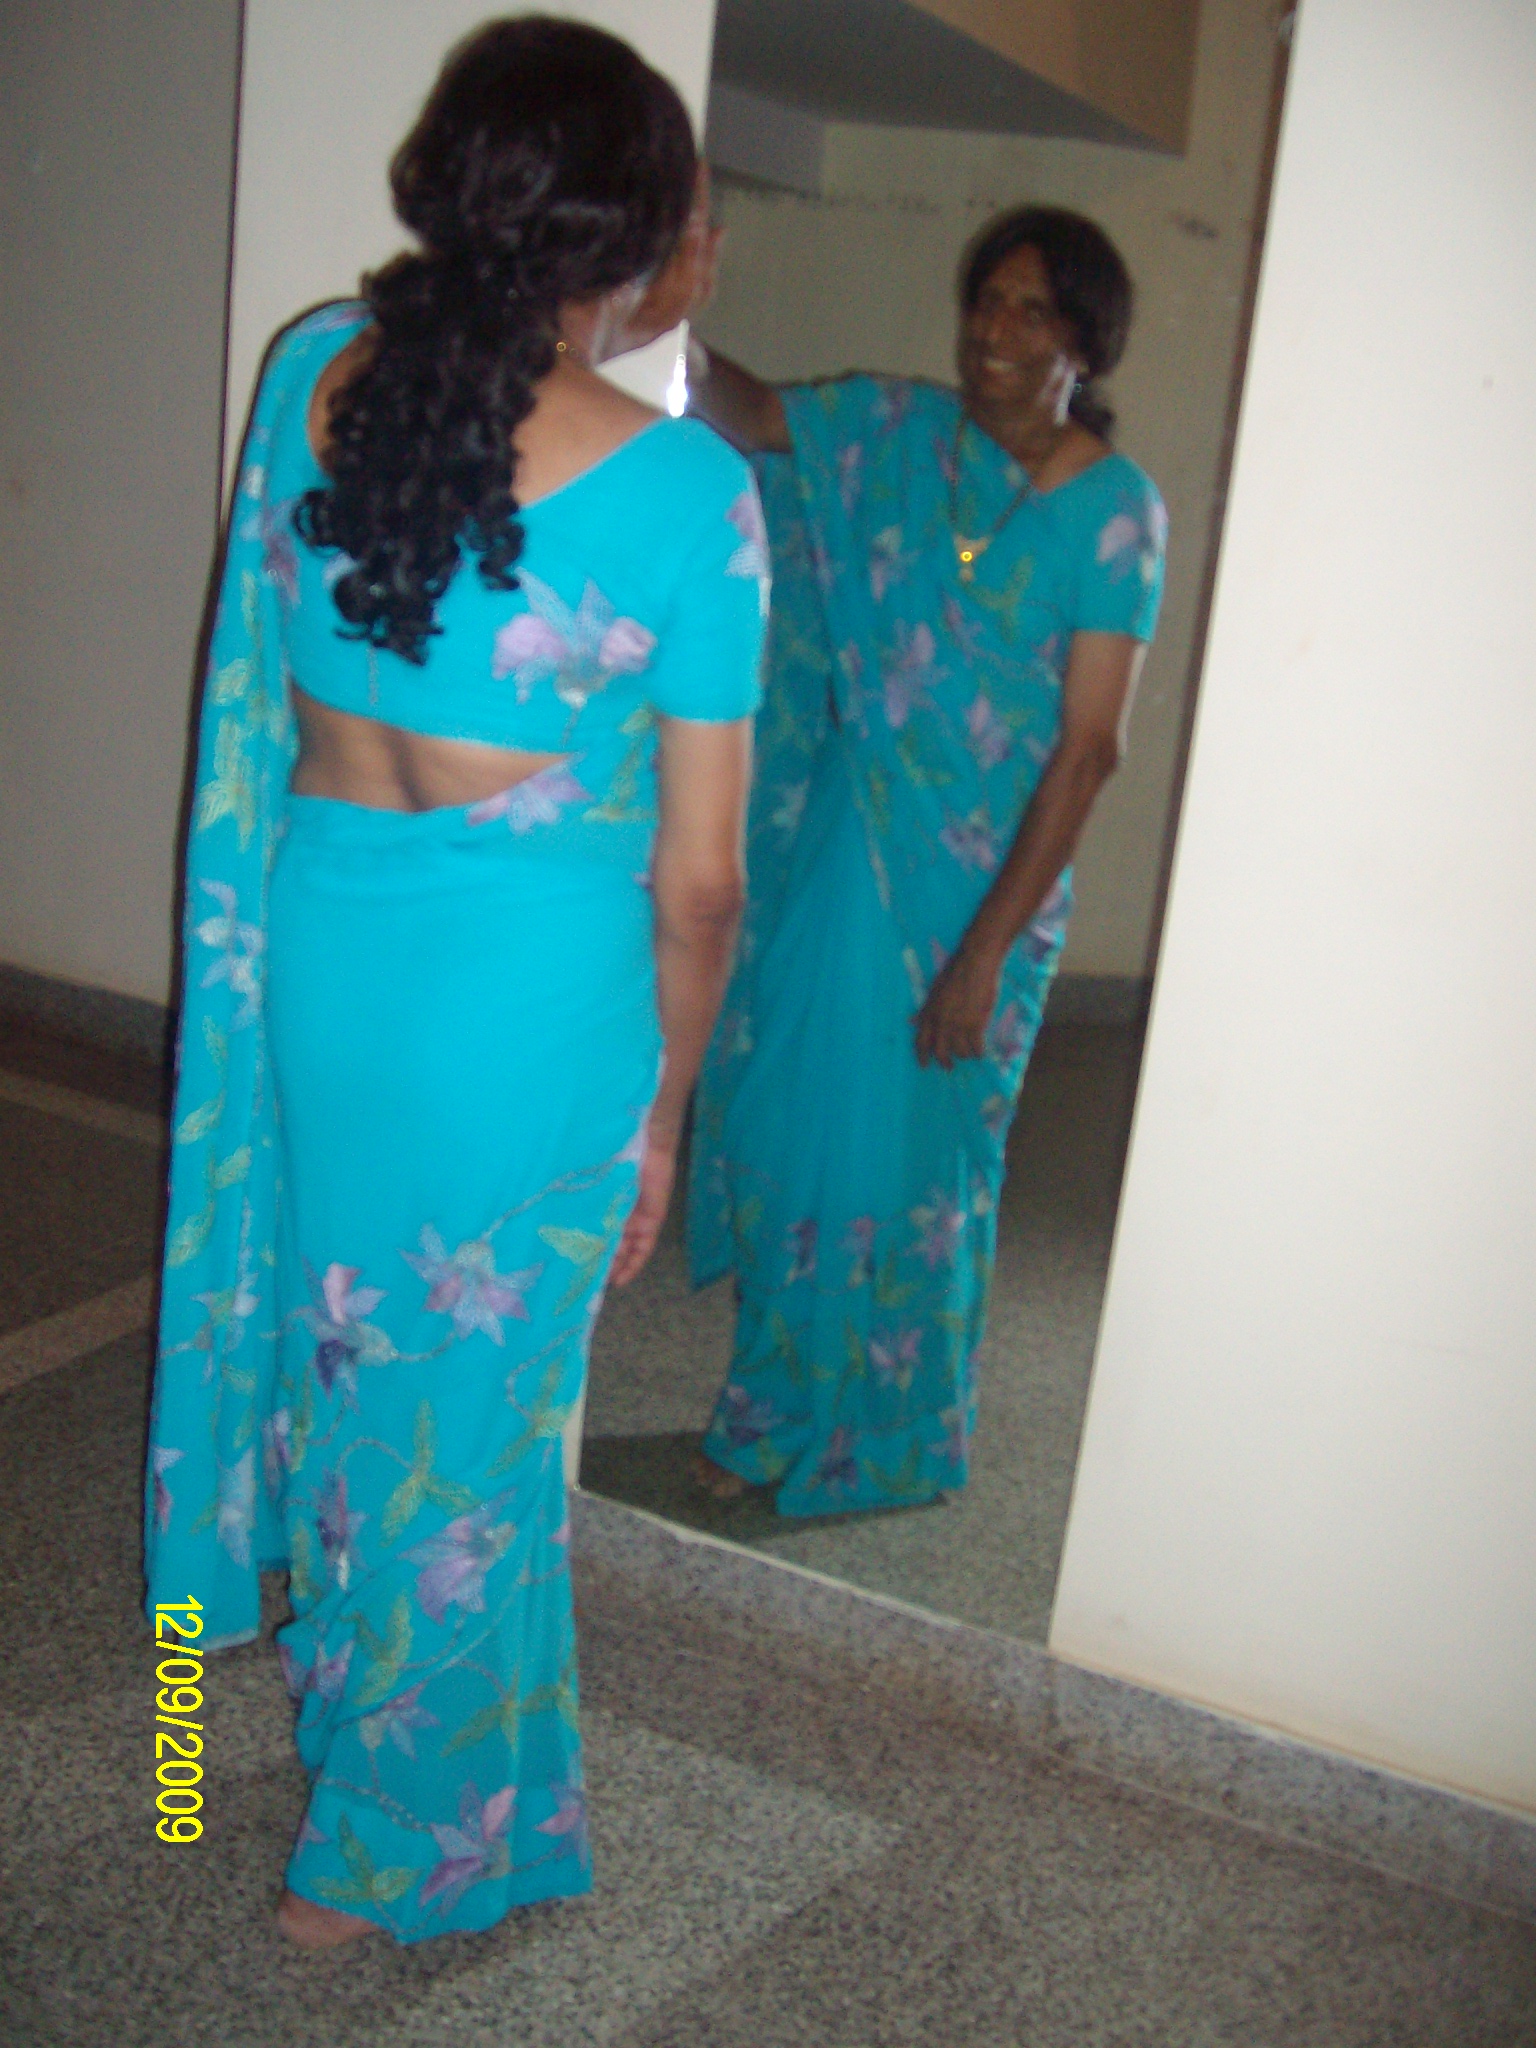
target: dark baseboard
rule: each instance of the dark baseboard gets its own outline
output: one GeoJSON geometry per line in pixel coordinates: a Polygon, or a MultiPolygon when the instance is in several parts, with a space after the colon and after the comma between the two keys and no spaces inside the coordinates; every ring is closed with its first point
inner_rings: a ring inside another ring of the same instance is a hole
{"type": "Polygon", "coordinates": [[[1144,976],[1097,975],[1066,972],[1058,976],[1049,993],[1044,1020],[1047,1025],[1139,1025],[1145,1021],[1150,998],[1151,980],[1144,976]]]}
{"type": "Polygon", "coordinates": [[[148,1000],[74,982],[0,962],[0,1013],[93,1047],[162,1065],[168,1056],[170,1024],[166,1007],[148,1000]]]}

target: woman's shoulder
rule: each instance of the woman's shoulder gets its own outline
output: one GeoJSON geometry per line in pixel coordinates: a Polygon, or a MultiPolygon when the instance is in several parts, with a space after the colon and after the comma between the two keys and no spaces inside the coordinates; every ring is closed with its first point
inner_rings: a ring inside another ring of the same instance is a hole
{"type": "Polygon", "coordinates": [[[859,371],[852,371],[821,379],[780,387],[781,396],[798,408],[812,409],[857,429],[889,434],[913,424],[921,426],[937,421],[951,427],[959,407],[959,394],[951,388],[926,379],[859,371]]]}
{"type": "Polygon", "coordinates": [[[1117,449],[1111,449],[1097,461],[1089,465],[1074,481],[1082,490],[1083,502],[1132,501],[1148,506],[1162,504],[1161,496],[1150,474],[1133,459],[1117,449]]]}
{"type": "Polygon", "coordinates": [[[645,429],[640,437],[668,500],[681,510],[694,503],[703,509],[729,504],[743,492],[755,489],[752,470],[748,460],[702,420],[691,416],[673,417],[664,415],[645,429]]]}

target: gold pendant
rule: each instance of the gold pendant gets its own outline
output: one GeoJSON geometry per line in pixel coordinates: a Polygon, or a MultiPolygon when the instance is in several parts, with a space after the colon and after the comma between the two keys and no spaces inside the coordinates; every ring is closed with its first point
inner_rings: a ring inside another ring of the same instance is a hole
{"type": "Polygon", "coordinates": [[[974,581],[976,560],[990,546],[991,536],[973,537],[962,535],[957,532],[952,535],[957,556],[959,577],[962,583],[969,584],[974,581]]]}

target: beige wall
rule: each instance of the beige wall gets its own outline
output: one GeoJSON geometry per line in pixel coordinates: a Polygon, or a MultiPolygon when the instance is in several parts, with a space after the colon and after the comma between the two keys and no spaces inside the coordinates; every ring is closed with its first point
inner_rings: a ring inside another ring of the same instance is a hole
{"type": "Polygon", "coordinates": [[[1304,0],[1165,946],[1052,1635],[1054,1651],[1490,1798],[1536,1810],[1536,1069],[1536,693],[1531,686],[1536,538],[1536,240],[1536,10],[1498,0],[1304,0]]]}
{"type": "Polygon", "coordinates": [[[162,1001],[169,976],[176,833],[195,646],[214,530],[238,19],[237,0],[13,0],[0,11],[0,236],[6,252],[0,359],[0,960],[162,1001]]]}
{"type": "Polygon", "coordinates": [[[1027,198],[1073,205],[1101,220],[1124,251],[1140,290],[1138,322],[1127,361],[1115,382],[1123,447],[1153,472],[1169,503],[1174,535],[1166,609],[1134,722],[1131,757],[1100,803],[1079,862],[1079,904],[1065,960],[1077,972],[1141,974],[1147,961],[1210,529],[1276,50],[1273,0],[1204,0],[1189,152],[1181,159],[1096,145],[833,125],[829,130],[826,196],[816,200],[733,185],[723,194],[728,240],[717,301],[699,325],[705,336],[768,376],[790,380],[859,367],[946,378],[952,376],[953,277],[962,245],[994,210],[1027,198]]]}

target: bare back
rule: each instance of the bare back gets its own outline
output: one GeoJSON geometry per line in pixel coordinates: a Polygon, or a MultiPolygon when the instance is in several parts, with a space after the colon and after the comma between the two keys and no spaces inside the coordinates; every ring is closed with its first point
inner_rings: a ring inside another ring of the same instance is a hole
{"type": "MultiPolygon", "coordinates": [[[[412,812],[477,802],[516,785],[567,756],[435,738],[326,706],[294,687],[301,746],[291,785],[295,794],[327,797],[376,809],[412,812]]],[[[564,357],[538,387],[534,408],[516,433],[516,486],[520,504],[528,508],[593,468],[661,415],[617,389],[578,360],[564,357]]],[[[317,380],[310,407],[307,436],[318,464],[326,466],[330,402],[365,364],[372,344],[372,330],[366,330],[339,352],[317,380]]]]}

